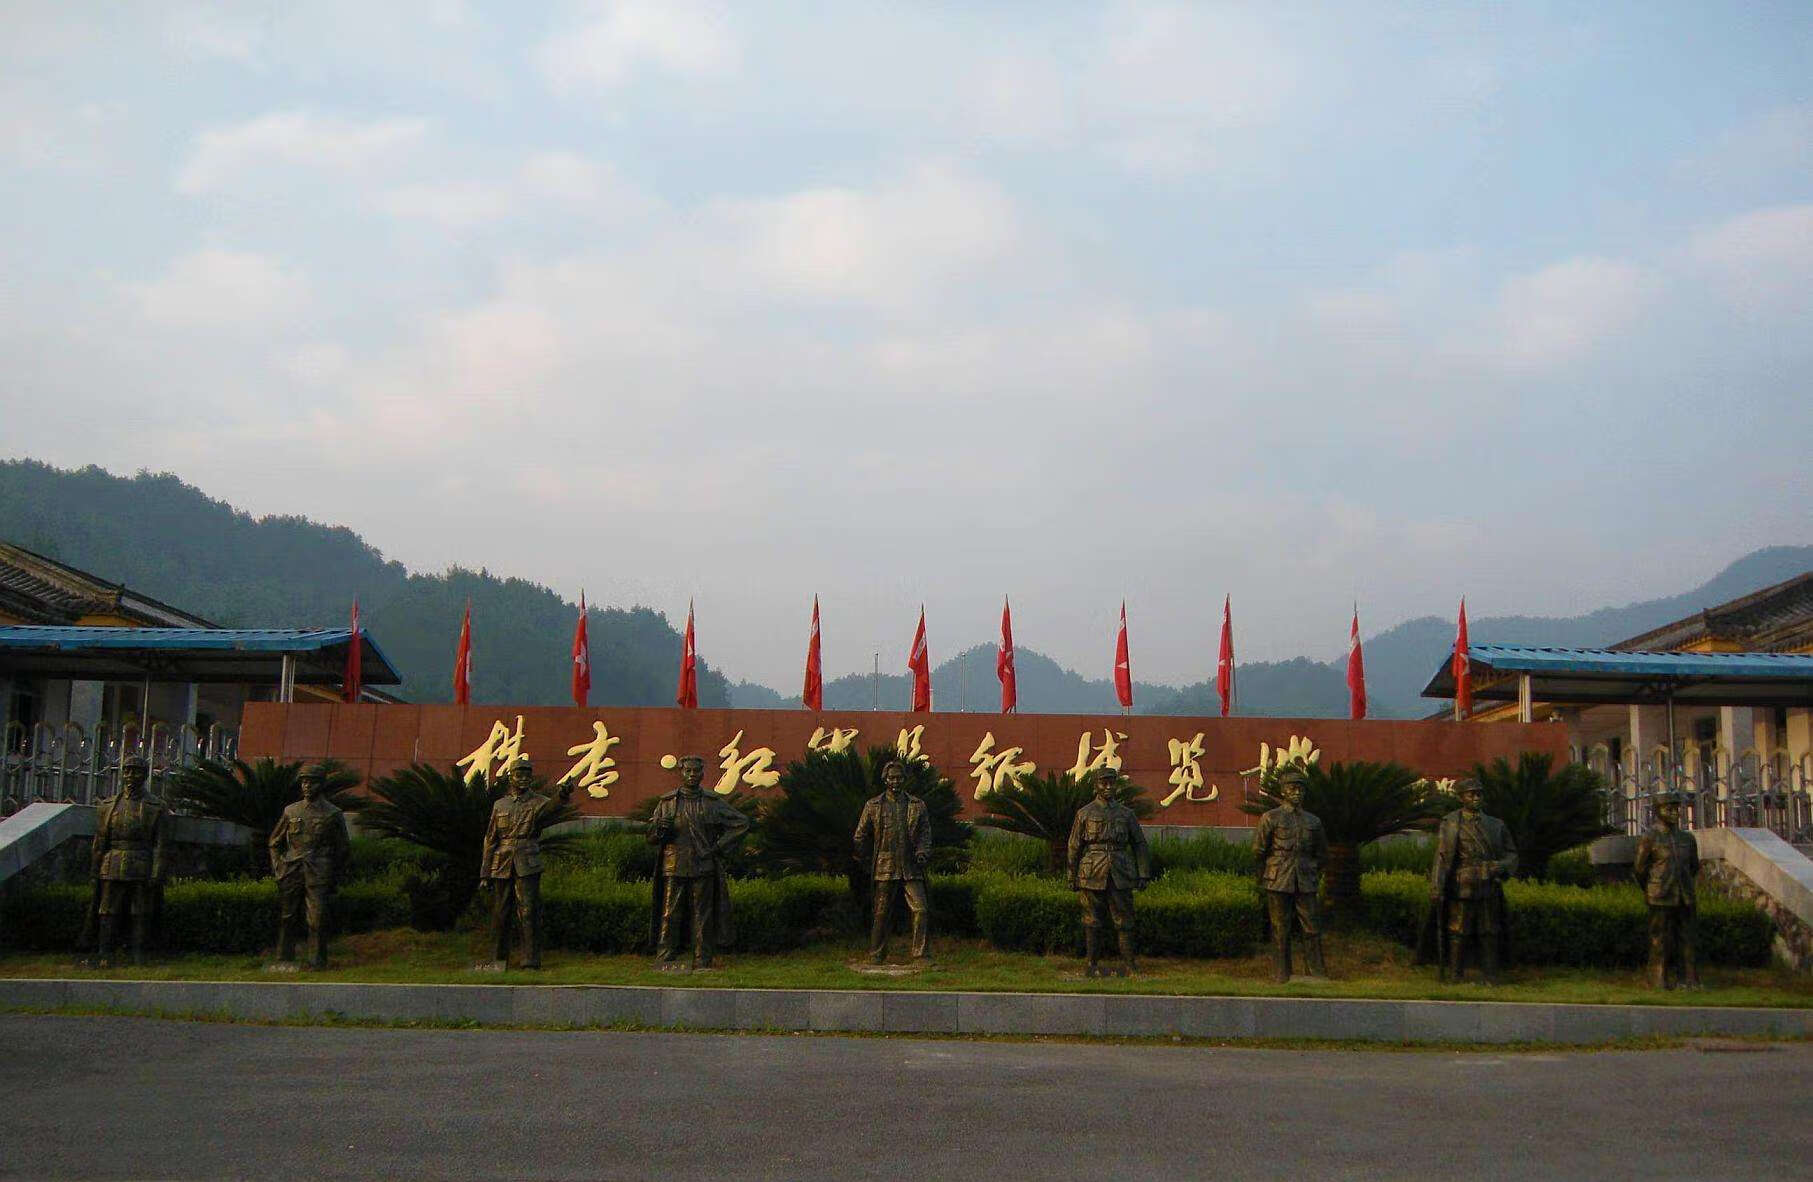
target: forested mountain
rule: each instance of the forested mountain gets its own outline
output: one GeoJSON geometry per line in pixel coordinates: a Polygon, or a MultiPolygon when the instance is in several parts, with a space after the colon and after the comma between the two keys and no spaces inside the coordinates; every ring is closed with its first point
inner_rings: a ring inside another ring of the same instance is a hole
{"type": "MultiPolygon", "coordinates": [[[[417,701],[449,701],[453,651],[461,610],[471,596],[475,630],[474,701],[559,705],[569,700],[569,644],[576,607],[539,584],[456,567],[442,574],[413,574],[369,546],[353,531],[293,517],[253,518],[167,474],[120,478],[93,466],[70,472],[25,460],[0,462],[0,537],[230,626],[337,626],[347,619],[349,590],[361,597],[362,617],[404,677],[403,695],[417,701]]],[[[1813,545],[1757,550],[1690,592],[1572,617],[1479,617],[1469,621],[1472,641],[1591,647],[1608,644],[1813,569],[1813,545]]],[[[662,705],[671,702],[682,639],[665,617],[648,609],[591,608],[588,627],[593,649],[593,702],[602,705],[662,705]]],[[[1424,616],[1364,640],[1371,712],[1374,717],[1416,717],[1437,707],[1418,693],[1453,644],[1453,620],[1424,616]]],[[[1239,665],[1237,710],[1242,714],[1315,717],[1346,714],[1344,661],[1295,660],[1239,665]]],[[[1015,654],[1020,709],[1028,713],[1106,713],[1118,709],[1108,680],[1085,678],[1032,649],[1015,654]]],[[[932,684],[937,709],[989,712],[999,708],[994,645],[984,642],[935,667],[932,684]]],[[[902,709],[908,701],[908,677],[898,667],[826,682],[825,705],[833,709],[902,709]]],[[[1202,682],[1180,687],[1135,683],[1135,708],[1139,713],[1205,715],[1219,711],[1210,666],[1202,682]]],[[[700,662],[700,705],[797,708],[797,684],[778,690],[746,681],[730,687],[721,673],[700,662]]]]}
{"type": "MultiPolygon", "coordinates": [[[[570,701],[570,642],[578,608],[535,582],[456,567],[442,574],[415,574],[383,556],[350,530],[292,517],[253,518],[167,474],[118,477],[94,467],[65,472],[34,461],[0,461],[0,537],[206,617],[224,626],[331,627],[347,623],[352,593],[360,596],[361,618],[405,680],[399,692],[413,701],[449,701],[455,645],[465,601],[471,597],[474,625],[473,700],[478,703],[561,704],[570,701]]],[[[602,705],[660,705],[672,702],[682,638],[664,616],[645,608],[592,608],[587,615],[593,662],[592,702],[602,705]]],[[[726,679],[700,661],[699,704],[728,705],[726,679]]]]}

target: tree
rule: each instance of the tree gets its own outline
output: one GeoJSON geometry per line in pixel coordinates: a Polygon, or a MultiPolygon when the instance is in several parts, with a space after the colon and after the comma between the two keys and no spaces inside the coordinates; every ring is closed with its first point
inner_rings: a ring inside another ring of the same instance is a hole
{"type": "MultiPolygon", "coordinates": [[[[468,784],[457,768],[444,772],[422,763],[417,763],[369,784],[371,798],[359,812],[360,829],[422,846],[436,855],[426,875],[412,874],[403,885],[411,900],[413,926],[429,930],[449,929],[468,908],[478,886],[483,843],[494,803],[507,791],[502,776],[494,782],[482,777],[468,784]]],[[[538,827],[543,853],[556,854],[572,844],[574,834],[546,835],[547,828],[577,819],[580,811],[569,802],[557,802],[542,814],[538,827]]],[[[545,781],[537,777],[530,790],[546,794],[545,781]]]]}
{"type": "Polygon", "coordinates": [[[882,791],[881,771],[897,759],[905,770],[904,791],[921,798],[927,806],[932,833],[932,869],[953,869],[972,829],[957,819],[962,805],[951,784],[927,761],[901,758],[892,746],[875,746],[865,754],[852,750],[840,752],[811,751],[783,769],[776,794],[763,801],[757,812],[752,852],[758,864],[769,873],[810,872],[846,875],[853,895],[859,898],[869,889],[866,872],[854,860],[853,836],[865,802],[882,791]]]}
{"type": "Polygon", "coordinates": [[[1514,768],[1504,756],[1488,764],[1476,765],[1472,775],[1482,784],[1482,809],[1505,822],[1518,849],[1518,877],[1546,879],[1550,860],[1556,854],[1614,831],[1606,824],[1607,796],[1602,777],[1586,765],[1569,763],[1556,772],[1549,754],[1522,752],[1514,768]]]}
{"type": "MultiPolygon", "coordinates": [[[[205,759],[179,770],[169,778],[164,794],[168,803],[179,812],[235,823],[250,828],[250,862],[258,878],[271,874],[268,840],[288,805],[300,800],[301,761],[280,763],[267,756],[249,764],[236,758],[230,761],[205,759]]],[[[348,812],[359,808],[364,802],[351,791],[359,784],[359,775],[346,765],[334,760],[324,761],[323,797],[348,812]]]]}
{"type": "MultiPolygon", "coordinates": [[[[1048,870],[1058,876],[1066,872],[1069,836],[1077,812],[1094,797],[1094,773],[1087,773],[1079,779],[1068,772],[1021,774],[1008,787],[984,793],[979,800],[986,814],[976,822],[981,826],[1036,838],[1046,844],[1048,870]]],[[[1112,798],[1129,807],[1142,819],[1154,814],[1156,806],[1141,787],[1123,779],[1112,798]]]]}
{"type": "MultiPolygon", "coordinates": [[[[1307,776],[1302,807],[1321,821],[1330,848],[1324,875],[1326,892],[1331,902],[1347,906],[1359,898],[1360,878],[1359,848],[1383,837],[1432,828],[1449,806],[1449,799],[1416,773],[1402,764],[1355,761],[1303,765],[1307,776]]],[[[1257,816],[1282,803],[1273,790],[1275,778],[1262,781],[1259,799],[1242,803],[1242,811],[1257,816]]]]}

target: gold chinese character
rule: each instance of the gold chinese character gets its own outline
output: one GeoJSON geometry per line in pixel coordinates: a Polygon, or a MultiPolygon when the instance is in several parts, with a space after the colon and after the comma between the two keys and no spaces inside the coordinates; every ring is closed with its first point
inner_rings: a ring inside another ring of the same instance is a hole
{"type": "Polygon", "coordinates": [[[1291,735],[1286,745],[1273,749],[1263,742],[1260,746],[1260,759],[1257,767],[1242,771],[1242,776],[1258,776],[1262,789],[1269,792],[1278,773],[1289,764],[1296,763],[1306,769],[1319,761],[1321,753],[1310,738],[1291,735]]]}
{"type": "Polygon", "coordinates": [[[621,774],[616,769],[616,760],[608,754],[610,748],[622,742],[620,737],[610,735],[604,721],[593,721],[595,736],[591,742],[580,744],[567,749],[568,756],[582,756],[561,779],[562,784],[571,780],[594,798],[608,797],[608,785],[616,782],[621,774]]]}
{"type": "Polygon", "coordinates": [[[920,724],[908,729],[903,727],[899,732],[895,746],[901,758],[907,760],[924,760],[922,742],[924,737],[925,725],[920,724]]]}
{"type": "Polygon", "coordinates": [[[1175,789],[1160,802],[1161,807],[1169,807],[1181,795],[1186,802],[1205,803],[1218,799],[1219,787],[1211,784],[1207,793],[1199,796],[1197,792],[1205,783],[1200,764],[1204,751],[1203,744],[1204,732],[1198,732],[1187,742],[1176,739],[1168,740],[1169,756],[1172,767],[1169,780],[1175,789]]]}
{"type": "Polygon", "coordinates": [[[849,750],[858,734],[858,728],[841,729],[820,727],[815,729],[807,744],[808,750],[838,753],[849,750]]]}
{"type": "Polygon", "coordinates": [[[1036,764],[1030,761],[1016,762],[1017,757],[1022,754],[1024,748],[1017,746],[1009,747],[998,753],[991,752],[995,739],[991,732],[987,731],[969,761],[973,765],[971,774],[977,781],[975,796],[980,799],[987,793],[1011,786],[1014,779],[1022,774],[1029,775],[1036,772],[1036,764]]]}
{"type": "Polygon", "coordinates": [[[1088,773],[1105,767],[1118,771],[1122,768],[1122,760],[1118,752],[1118,744],[1129,736],[1125,733],[1103,729],[1103,742],[1091,758],[1091,733],[1086,731],[1079,737],[1077,760],[1069,773],[1075,778],[1080,778],[1088,773]]]}
{"type": "Polygon", "coordinates": [[[523,715],[516,716],[516,727],[513,734],[501,720],[495,720],[486,741],[465,757],[456,762],[456,766],[468,767],[463,780],[469,785],[476,779],[491,776],[493,763],[499,764],[496,770],[499,774],[506,772],[515,761],[527,754],[521,750],[523,738],[523,715]]]}
{"type": "Polygon", "coordinates": [[[738,753],[744,732],[740,730],[720,751],[722,774],[713,787],[717,793],[727,795],[736,789],[739,782],[754,787],[766,788],[778,784],[781,775],[772,768],[776,753],[769,747],[756,748],[746,755],[738,753]]]}

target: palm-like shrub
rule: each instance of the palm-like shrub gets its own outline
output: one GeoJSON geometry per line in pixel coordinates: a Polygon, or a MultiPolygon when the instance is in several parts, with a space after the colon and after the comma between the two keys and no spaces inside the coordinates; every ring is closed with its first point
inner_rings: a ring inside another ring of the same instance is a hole
{"type": "MultiPolygon", "coordinates": [[[[179,812],[241,824],[250,829],[250,863],[259,878],[270,873],[268,840],[286,806],[301,799],[300,780],[302,762],[279,762],[266,756],[250,764],[238,759],[229,761],[205,759],[179,770],[167,780],[164,791],[167,802],[179,812]]],[[[353,810],[364,802],[351,791],[360,783],[358,774],[339,761],[326,761],[322,795],[342,809],[353,810]]]]}
{"type": "Polygon", "coordinates": [[[1552,856],[1612,832],[1606,823],[1606,788],[1599,774],[1585,765],[1569,763],[1555,772],[1551,755],[1524,751],[1514,767],[1505,757],[1475,767],[1473,774],[1482,786],[1482,811],[1505,822],[1518,849],[1518,878],[1547,878],[1552,856]]]}
{"type": "MultiPolygon", "coordinates": [[[[1079,779],[1067,771],[1043,774],[1021,774],[1006,788],[985,793],[978,799],[986,814],[976,822],[981,826],[1036,838],[1046,844],[1046,863],[1050,873],[1061,875],[1066,869],[1068,839],[1077,812],[1094,797],[1094,773],[1087,773],[1079,779]]],[[[1142,819],[1151,815],[1157,808],[1142,788],[1124,779],[1114,791],[1114,799],[1128,806],[1142,819]]]]}
{"type": "MultiPolygon", "coordinates": [[[[360,829],[380,836],[397,838],[425,848],[436,856],[424,862],[425,871],[412,873],[403,884],[411,899],[412,923],[418,927],[438,931],[452,926],[470,905],[479,881],[483,842],[493,805],[508,790],[502,777],[493,782],[483,777],[468,785],[458,768],[445,771],[418,762],[369,784],[370,797],[359,813],[360,829]]],[[[576,819],[580,811],[569,803],[558,802],[542,814],[539,827],[543,853],[560,853],[575,839],[573,834],[546,835],[546,828],[576,819]]],[[[531,790],[547,794],[545,782],[538,778],[531,790]]]]}
{"type": "MultiPolygon", "coordinates": [[[[1346,906],[1359,899],[1360,890],[1360,848],[1386,836],[1432,828],[1450,805],[1449,799],[1408,767],[1392,762],[1351,761],[1308,765],[1302,807],[1321,821],[1329,846],[1324,878],[1329,901],[1346,906]]],[[[1259,815],[1283,802],[1267,786],[1261,787],[1259,799],[1242,803],[1241,809],[1248,814],[1259,815]]]]}
{"type": "Polygon", "coordinates": [[[853,837],[865,801],[884,790],[880,775],[889,762],[899,760],[905,772],[902,790],[925,801],[932,833],[932,869],[953,870],[972,829],[957,819],[962,805],[949,780],[927,761],[902,759],[893,747],[875,746],[866,753],[811,751],[785,768],[774,794],[763,801],[758,810],[752,853],[761,867],[769,873],[825,873],[845,876],[855,897],[868,891],[867,870],[855,863],[853,837]]]}

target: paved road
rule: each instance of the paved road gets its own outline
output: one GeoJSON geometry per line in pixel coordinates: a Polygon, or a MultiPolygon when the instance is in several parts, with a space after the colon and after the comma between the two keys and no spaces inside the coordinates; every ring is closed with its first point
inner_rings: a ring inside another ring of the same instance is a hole
{"type": "Polygon", "coordinates": [[[966,1179],[1333,1177],[1804,1178],[1813,1158],[1813,1045],[1727,1053],[1696,1050],[1535,1054],[1333,1052],[806,1037],[252,1027],[137,1019],[0,1016],[0,1175],[11,1177],[873,1178],[966,1179]]]}

